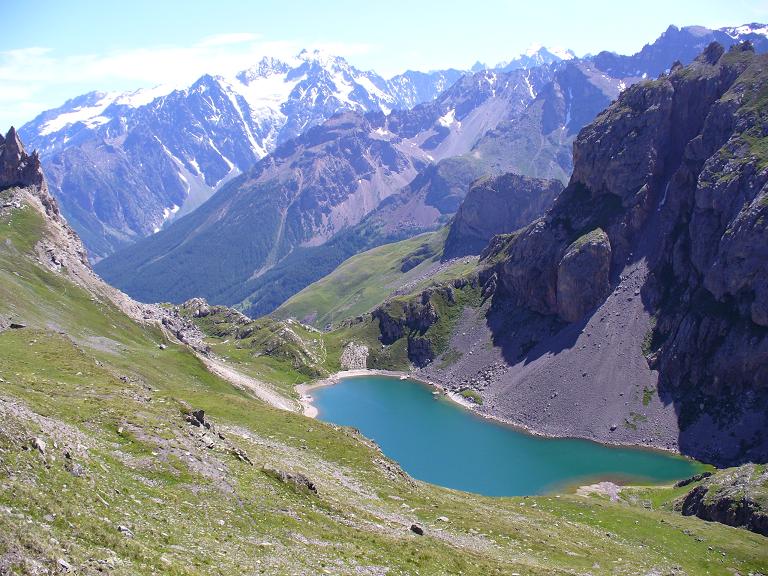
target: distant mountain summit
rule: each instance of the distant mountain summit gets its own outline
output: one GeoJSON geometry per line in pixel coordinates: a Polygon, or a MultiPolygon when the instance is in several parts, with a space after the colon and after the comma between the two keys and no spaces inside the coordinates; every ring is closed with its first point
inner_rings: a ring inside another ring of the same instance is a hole
{"type": "Polygon", "coordinates": [[[509,71],[517,69],[527,69],[539,66],[554,64],[563,61],[571,60],[576,58],[575,54],[572,50],[560,48],[550,48],[536,44],[531,46],[528,50],[517,57],[507,62],[501,62],[494,68],[504,71],[509,71]]]}
{"type": "Polygon", "coordinates": [[[672,63],[669,58],[671,54],[676,54],[675,58],[684,63],[690,62],[712,42],[717,42],[726,47],[745,41],[750,41],[758,53],[768,51],[768,25],[753,23],[735,27],[730,27],[713,30],[702,26],[688,26],[680,28],[672,25],[654,42],[646,45],[637,53],[631,56],[624,56],[609,52],[603,51],[592,58],[597,68],[614,76],[628,76],[645,74],[649,77],[654,77],[670,69],[672,63]]]}

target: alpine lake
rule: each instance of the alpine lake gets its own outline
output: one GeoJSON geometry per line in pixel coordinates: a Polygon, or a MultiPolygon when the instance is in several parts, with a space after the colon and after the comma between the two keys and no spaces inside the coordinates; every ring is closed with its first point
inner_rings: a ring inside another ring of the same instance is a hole
{"type": "Polygon", "coordinates": [[[386,456],[397,462],[411,477],[446,487],[491,496],[516,496],[542,494],[606,480],[618,483],[651,484],[670,483],[701,471],[704,466],[692,460],[660,451],[604,445],[582,439],[556,439],[534,436],[481,416],[440,395],[433,394],[432,388],[417,381],[377,375],[343,378],[338,384],[312,389],[313,403],[323,421],[355,428],[378,444],[386,456]]]}

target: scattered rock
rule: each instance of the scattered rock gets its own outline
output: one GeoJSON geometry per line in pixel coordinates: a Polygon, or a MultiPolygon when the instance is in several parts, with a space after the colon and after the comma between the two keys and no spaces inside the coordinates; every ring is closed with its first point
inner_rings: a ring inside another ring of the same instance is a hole
{"type": "Polygon", "coordinates": [[[353,342],[349,342],[345,347],[342,353],[340,361],[343,370],[350,370],[367,369],[367,360],[369,352],[369,348],[364,345],[358,345],[353,342]]]}
{"type": "Polygon", "coordinates": [[[233,447],[231,451],[232,454],[241,461],[253,465],[253,463],[248,456],[246,452],[242,449],[237,447],[233,447]]]}
{"type": "Polygon", "coordinates": [[[46,453],[47,443],[39,437],[35,437],[32,441],[32,447],[38,450],[44,457],[46,453]]]}
{"type": "Polygon", "coordinates": [[[204,410],[200,409],[192,412],[186,416],[186,421],[194,426],[199,427],[203,427],[207,429],[211,429],[212,423],[205,420],[205,414],[204,410]]]}
{"type": "Polygon", "coordinates": [[[424,535],[424,531],[423,527],[418,524],[415,523],[410,526],[410,531],[418,535],[424,535]]]}
{"type": "Polygon", "coordinates": [[[122,525],[118,525],[117,530],[121,533],[127,537],[133,537],[133,532],[126,526],[122,525]]]}
{"type": "Polygon", "coordinates": [[[306,491],[316,495],[318,493],[316,484],[302,473],[288,472],[269,467],[266,467],[261,470],[269,476],[278,480],[284,483],[292,486],[300,491],[306,491]]]}
{"type": "Polygon", "coordinates": [[[65,560],[61,558],[57,560],[57,565],[60,573],[67,573],[71,571],[72,570],[72,566],[65,560]]]}

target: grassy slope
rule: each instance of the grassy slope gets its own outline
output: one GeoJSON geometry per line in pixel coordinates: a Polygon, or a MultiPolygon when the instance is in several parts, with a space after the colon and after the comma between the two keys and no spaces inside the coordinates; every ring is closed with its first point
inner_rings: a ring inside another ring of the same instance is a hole
{"type": "MultiPolygon", "coordinates": [[[[273,315],[278,318],[310,319],[313,326],[320,327],[366,313],[386,299],[395,289],[420,277],[441,258],[447,227],[436,232],[424,234],[410,239],[378,247],[349,258],[329,275],[309,286],[291,298],[277,309],[273,315]],[[428,246],[429,256],[419,264],[406,272],[401,271],[402,262],[409,256],[420,250],[424,246],[428,246]]],[[[417,283],[415,291],[430,283],[446,280],[460,275],[466,271],[467,265],[457,264],[435,276],[417,283]]]]}
{"type": "Polygon", "coordinates": [[[54,273],[42,270],[28,254],[42,223],[29,207],[0,223],[0,312],[25,319],[29,327],[0,334],[0,573],[32,573],[41,566],[55,572],[60,558],[82,573],[141,574],[318,574],[380,574],[388,566],[390,574],[607,574],[670,573],[677,566],[686,574],[726,574],[765,571],[768,560],[763,538],[748,532],[656,510],[576,496],[492,499],[446,490],[409,480],[384,461],[376,448],[351,431],[271,409],[208,373],[187,349],[171,343],[159,350],[160,331],[136,325],[109,303],[99,301],[54,273]],[[260,471],[263,464],[304,473],[317,483],[319,495],[304,494],[260,471]],[[189,426],[181,416],[186,407],[204,408],[226,440],[200,438],[201,429],[189,426]],[[29,447],[32,436],[47,441],[46,457],[29,447]],[[424,524],[427,536],[417,537],[407,530],[412,520],[424,524]],[[254,466],[243,463],[231,453],[233,447],[246,450],[254,466]],[[117,531],[120,525],[130,528],[132,538],[117,531]]]}

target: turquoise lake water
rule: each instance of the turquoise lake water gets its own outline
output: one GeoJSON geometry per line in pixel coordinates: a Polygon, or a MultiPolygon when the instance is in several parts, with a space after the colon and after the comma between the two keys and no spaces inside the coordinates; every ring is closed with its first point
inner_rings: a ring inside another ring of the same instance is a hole
{"type": "Polygon", "coordinates": [[[415,478],[446,487],[493,496],[531,495],[544,493],[571,485],[607,480],[622,482],[667,482],[691,476],[701,469],[697,462],[655,451],[613,447],[577,439],[551,439],[532,436],[476,415],[445,398],[435,400],[429,387],[414,381],[378,376],[346,378],[336,385],[312,390],[320,420],[357,428],[367,437],[377,442],[386,455],[400,464],[405,471],[415,478]]]}

